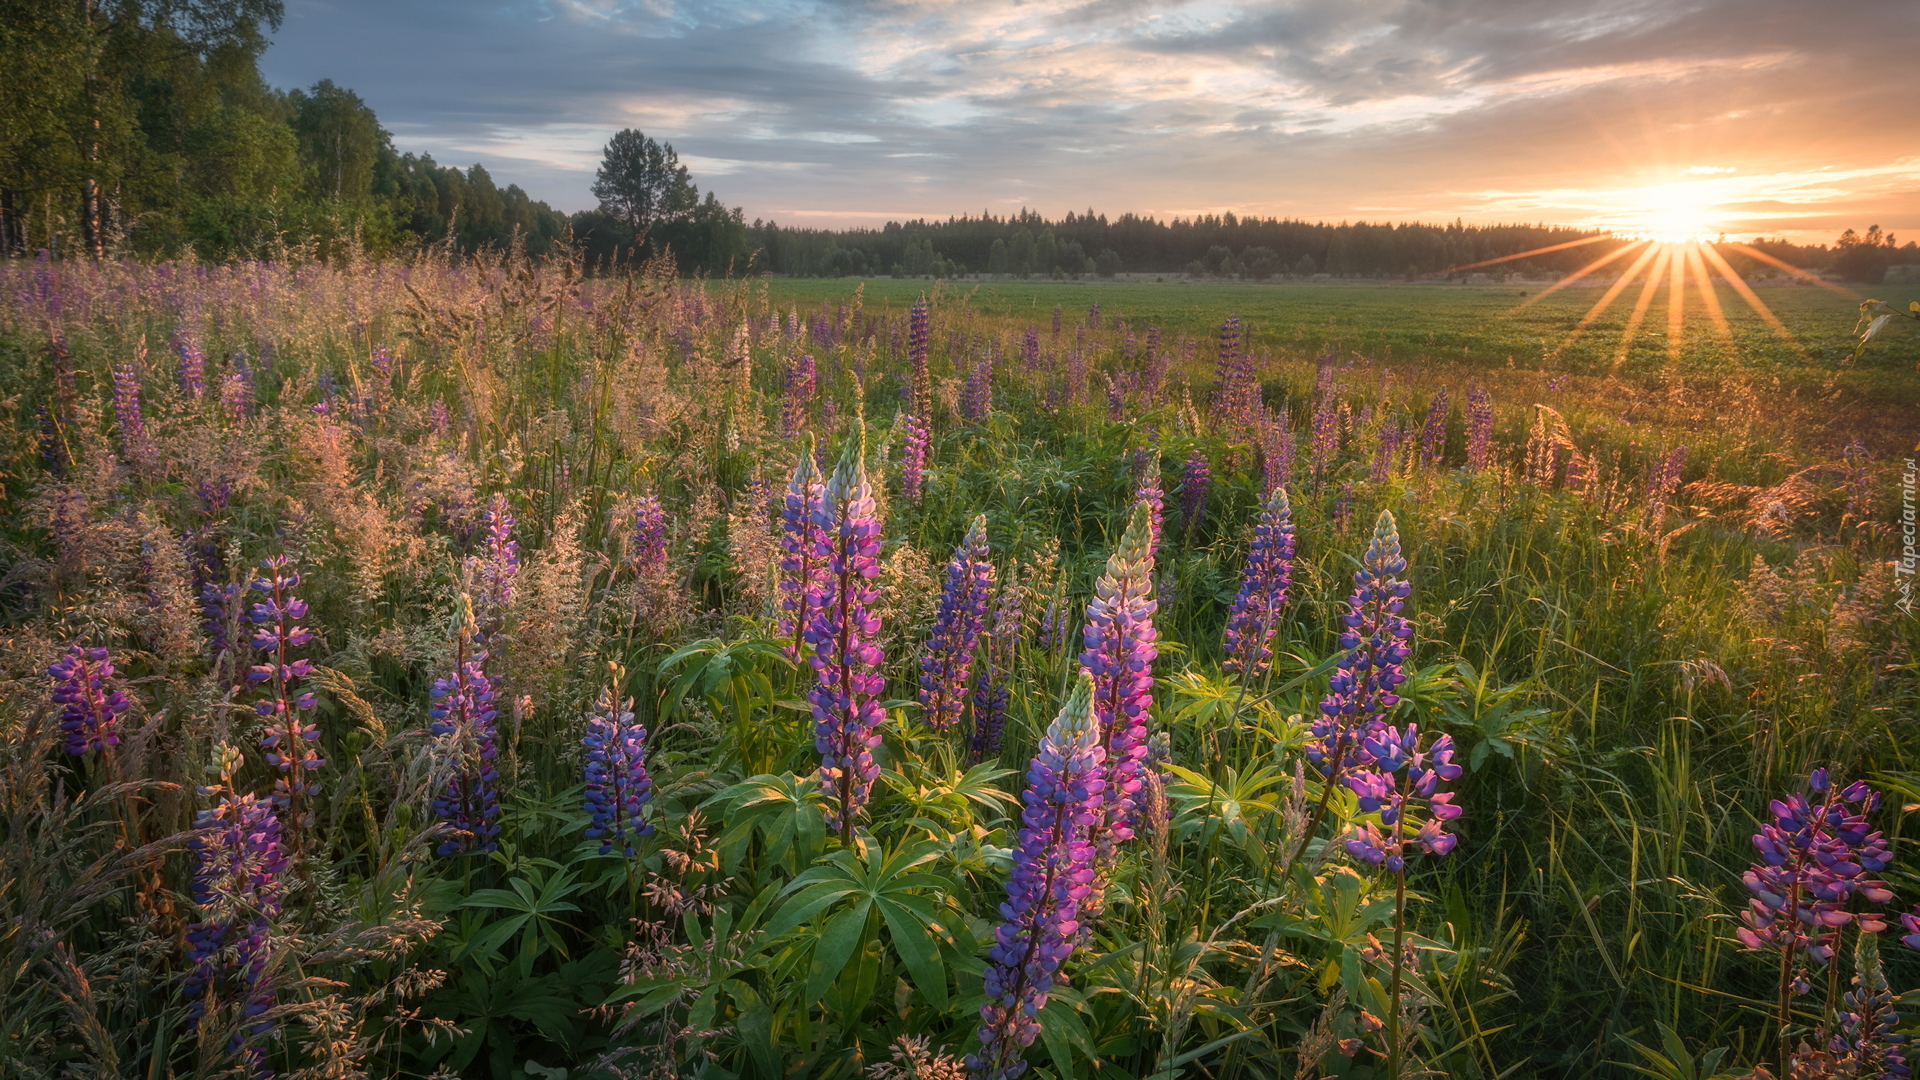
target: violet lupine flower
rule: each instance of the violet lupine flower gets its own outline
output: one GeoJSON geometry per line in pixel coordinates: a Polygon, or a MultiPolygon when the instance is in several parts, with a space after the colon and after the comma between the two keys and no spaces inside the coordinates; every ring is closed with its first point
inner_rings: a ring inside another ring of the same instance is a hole
{"type": "Polygon", "coordinates": [[[812,354],[802,352],[794,357],[786,375],[781,411],[780,434],[782,438],[794,438],[805,426],[812,399],[816,390],[817,374],[816,362],[812,354]]]}
{"type": "Polygon", "coordinates": [[[826,563],[814,555],[825,539],[825,533],[816,520],[825,489],[815,458],[816,450],[813,437],[808,435],[806,449],[799,455],[781,507],[782,531],[779,588],[781,595],[778,631],[792,660],[800,657],[810,600],[818,595],[825,582],[826,563]]]}
{"type": "Polygon", "coordinates": [[[1904,913],[1900,914],[1901,928],[1908,932],[1901,939],[1904,944],[1913,949],[1920,950],[1920,905],[1916,905],[1912,913],[1904,913]]]}
{"type": "Polygon", "coordinates": [[[306,617],[309,606],[292,593],[302,582],[289,556],[279,555],[262,560],[265,577],[255,577],[250,586],[268,598],[252,605],[248,618],[254,624],[253,645],[265,653],[266,662],[251,667],[246,679],[266,691],[253,708],[263,720],[262,742],[268,762],[282,774],[275,782],[273,801],[296,831],[313,825],[313,813],[305,804],[317,787],[304,777],[326,764],[310,744],[320,739],[319,729],[302,717],[318,703],[313,691],[296,692],[295,682],[313,675],[311,660],[291,658],[290,651],[312,642],[313,632],[298,623],[306,617]]]}
{"type": "Polygon", "coordinates": [[[930,309],[924,295],[911,307],[908,356],[910,367],[911,415],[931,419],[932,393],[929,365],[930,325],[930,309]]]}
{"type": "MultiPolygon", "coordinates": [[[[1827,1058],[1825,1062],[1805,1062],[1809,1065],[1826,1064],[1826,1069],[1790,1070],[1789,1076],[1858,1077],[1867,1080],[1906,1080],[1913,1074],[1901,1048],[1907,1037],[1898,1032],[1900,1018],[1895,1006],[1898,1000],[1889,987],[1879,955],[1877,937],[1864,933],[1858,940],[1852,989],[1843,996],[1837,1018],[1841,1029],[1828,1041],[1826,1054],[1817,1051],[1809,1057],[1827,1058]]],[[[1802,1055],[1795,1055],[1794,1066],[1802,1065],[1802,1055]]]]}
{"type": "Polygon", "coordinates": [[[237,354],[234,361],[235,369],[226,376],[221,385],[221,401],[231,419],[237,423],[245,420],[251,413],[255,403],[255,387],[243,355],[237,354]]]}
{"type": "Polygon", "coordinates": [[[1263,489],[1268,492],[1280,489],[1291,483],[1295,456],[1295,442],[1289,427],[1289,418],[1287,410],[1264,411],[1259,431],[1261,450],[1263,489]]]}
{"type": "Polygon", "coordinates": [[[1196,447],[1191,453],[1183,467],[1180,493],[1184,531],[1190,539],[1196,534],[1204,514],[1211,483],[1210,464],[1204,452],[1196,447]]]}
{"type": "Polygon", "coordinates": [[[1048,602],[1040,617],[1036,634],[1036,646],[1044,651],[1050,651],[1063,645],[1066,641],[1067,630],[1066,613],[1063,609],[1063,602],[1057,597],[1048,602]]]}
{"type": "Polygon", "coordinates": [[[1419,459],[1421,464],[1427,466],[1437,466],[1442,460],[1445,450],[1449,411],[1449,401],[1446,389],[1442,388],[1436,392],[1430,400],[1419,436],[1419,459]]]}
{"type": "Polygon", "coordinates": [[[497,850],[500,808],[498,793],[495,692],[482,666],[488,654],[484,648],[469,648],[480,639],[469,607],[458,631],[453,673],[437,680],[430,692],[430,734],[438,740],[451,765],[451,775],[433,801],[434,813],[445,826],[446,838],[435,848],[438,855],[485,853],[497,850]]]}
{"type": "Polygon", "coordinates": [[[113,406],[124,452],[130,464],[145,467],[154,461],[155,449],[145,428],[139,392],[139,371],[132,363],[113,368],[113,406]]]}
{"type": "Polygon", "coordinates": [[[1370,470],[1368,480],[1373,483],[1383,483],[1389,478],[1398,459],[1403,432],[1399,420],[1389,419],[1384,421],[1379,433],[1379,440],[1370,470]]]}
{"type": "Polygon", "coordinates": [[[1461,817],[1462,809],[1452,804],[1453,793],[1438,791],[1438,783],[1458,779],[1464,770],[1452,761],[1453,747],[1450,735],[1442,734],[1422,751],[1418,724],[1408,723],[1404,729],[1386,726],[1364,736],[1360,754],[1368,764],[1345,775],[1344,782],[1356,795],[1361,813],[1379,813],[1379,824],[1361,823],[1345,844],[1350,855],[1396,874],[1404,870],[1406,848],[1412,845],[1430,854],[1446,854],[1454,848],[1458,837],[1445,831],[1446,823],[1461,817]]]}
{"type": "Polygon", "coordinates": [[[467,564],[474,588],[478,623],[477,638],[484,642],[501,629],[514,591],[514,580],[519,568],[518,543],[511,538],[515,522],[504,493],[494,493],[482,515],[486,548],[485,555],[469,557],[467,564]]]}
{"type": "Polygon", "coordinates": [[[992,358],[988,354],[974,364],[965,383],[960,403],[960,410],[963,418],[972,423],[984,422],[991,410],[992,388],[992,358]]]}
{"type": "Polygon", "coordinates": [[[1099,304],[1095,303],[1090,306],[1088,316],[1087,323],[1088,327],[1096,330],[1101,328],[1102,320],[1099,304]]]}
{"type": "Polygon", "coordinates": [[[181,988],[189,1003],[188,1024],[203,1032],[209,1017],[227,1003],[238,1009],[227,1050],[243,1060],[255,1077],[269,1076],[263,1051],[248,1045],[269,1030],[272,1023],[257,1019],[273,1007],[275,994],[269,975],[274,957],[272,926],[282,909],[287,858],[281,843],[282,825],[270,801],[233,792],[230,773],[239,760],[238,750],[225,749],[224,796],[216,807],[201,812],[190,844],[196,863],[191,892],[203,918],[186,929],[190,970],[181,988]]]}
{"type": "Polygon", "coordinates": [[[886,684],[880,669],[884,657],[877,640],[881,620],[870,610],[879,592],[870,582],[879,574],[880,524],[865,467],[865,424],[855,421],[855,437],[849,441],[813,517],[821,533],[813,554],[824,570],[809,602],[805,642],[813,647],[810,659],[818,682],[808,695],[816,725],[816,747],[821,756],[820,780],[831,797],[826,819],[850,843],[853,822],[866,802],[879,769],[870,752],[882,741],[879,726],[885,714],[876,700],[886,684]]]}
{"type": "Polygon", "coordinates": [[[1310,467],[1315,476],[1323,475],[1332,464],[1340,449],[1339,403],[1334,395],[1328,394],[1321,397],[1312,418],[1311,442],[1309,447],[1310,467]]]}
{"type": "Polygon", "coordinates": [[[1355,591],[1350,595],[1339,644],[1344,652],[1331,677],[1329,690],[1313,723],[1307,751],[1308,760],[1333,782],[1348,768],[1368,764],[1364,738],[1385,728],[1385,717],[1400,701],[1395,689],[1406,680],[1404,665],[1411,654],[1412,622],[1400,614],[1412,586],[1401,576],[1406,570],[1396,525],[1390,511],[1381,511],[1360,571],[1354,572],[1355,591]]]}
{"type": "Polygon", "coordinates": [[[1467,469],[1476,473],[1486,468],[1490,459],[1490,444],[1494,418],[1494,411],[1491,396],[1476,383],[1469,385],[1467,415],[1467,469]]]}
{"type": "Polygon", "coordinates": [[[183,327],[174,329],[168,342],[179,358],[178,377],[183,393],[196,399],[205,393],[205,354],[193,332],[183,327]]]}
{"type": "Polygon", "coordinates": [[[1260,392],[1251,357],[1243,351],[1240,319],[1230,315],[1219,332],[1219,353],[1216,372],[1214,405],[1220,415],[1242,424],[1250,424],[1260,403],[1260,392]]]}
{"type": "Polygon", "coordinates": [[[430,409],[430,424],[437,438],[445,438],[449,435],[451,426],[451,417],[449,409],[443,399],[435,399],[432,403],[430,409]]]}
{"type": "Polygon", "coordinates": [[[1649,471],[1647,482],[1647,497],[1650,505],[1662,506],[1678,487],[1682,478],[1688,454],[1688,447],[1680,445],[1661,456],[1649,471]]]}
{"type": "MultiPolygon", "coordinates": [[[[1805,793],[1770,802],[1771,821],[1752,837],[1761,858],[1742,877],[1753,896],[1736,934],[1747,950],[1779,950],[1786,965],[1799,952],[1823,963],[1831,959],[1839,928],[1855,922],[1863,932],[1879,932],[1886,924],[1879,913],[1847,911],[1848,900],[1856,894],[1877,904],[1893,899],[1885,883],[1872,876],[1884,870],[1891,860],[1882,832],[1871,829],[1865,815],[1879,805],[1880,795],[1861,780],[1843,789],[1833,786],[1824,768],[1812,770],[1805,793]]],[[[1804,979],[1795,979],[1798,992],[1805,993],[1804,979]]]]}
{"type": "Polygon", "coordinates": [[[1029,327],[1023,334],[1022,345],[1022,358],[1025,369],[1030,373],[1038,370],[1041,364],[1041,350],[1039,334],[1036,328],[1029,327]]]}
{"type": "Polygon", "coordinates": [[[637,573],[642,579],[650,576],[666,565],[668,553],[668,534],[666,514],[658,496],[649,494],[641,496],[636,503],[632,558],[637,573]]]}
{"type": "Polygon", "coordinates": [[[965,1061],[984,1080],[1008,1080],[1026,1071],[1022,1053],[1040,1034],[1038,1015],[1054,986],[1067,983],[1058,971],[1074,950],[1080,934],[1081,906],[1093,887],[1095,854],[1088,832],[1095,826],[1104,798],[1104,765],[1099,724],[1091,709],[1092,681],[1084,672],[1063,708],[1044,735],[1029,768],[1023,797],[1022,824],[1013,853],[1013,866],[985,978],[986,1001],[981,1008],[980,1051],[965,1061]]]}
{"type": "Polygon", "coordinates": [[[1146,331],[1140,387],[1141,403],[1144,408],[1152,408],[1164,381],[1167,369],[1167,353],[1161,349],[1161,333],[1157,327],[1149,327],[1146,331]]]}
{"type": "Polygon", "coordinates": [[[1139,476],[1135,494],[1135,503],[1146,505],[1150,532],[1148,550],[1148,558],[1157,558],[1163,528],[1164,510],[1164,496],[1161,482],[1158,450],[1140,448],[1135,451],[1135,469],[1139,476]]]}
{"type": "Polygon", "coordinates": [[[909,501],[918,502],[923,492],[925,468],[929,438],[927,430],[920,420],[910,413],[903,417],[903,449],[901,463],[902,495],[909,501]]]}
{"type": "Polygon", "coordinates": [[[1009,581],[1001,589],[985,634],[986,643],[973,694],[973,728],[969,742],[969,760],[976,762],[998,755],[1008,710],[1010,678],[1022,629],[1028,587],[1023,583],[1009,581]]]}
{"type": "Polygon", "coordinates": [[[977,645],[993,589],[994,573],[986,537],[986,516],[977,516],[949,563],[937,615],[921,661],[918,698],[927,724],[934,731],[945,732],[958,724],[964,709],[977,645]]]}
{"type": "Polygon", "coordinates": [[[1241,588],[1231,606],[1226,627],[1224,669],[1249,681],[1267,672],[1272,654],[1269,642],[1279,626],[1279,616],[1288,599],[1295,542],[1290,504],[1284,488],[1275,488],[1268,498],[1254,532],[1241,588]]]}
{"type": "Polygon", "coordinates": [[[1140,769],[1146,753],[1148,711],[1152,705],[1153,663],[1157,656],[1156,633],[1152,619],[1157,606],[1153,596],[1154,558],[1150,550],[1151,529],[1148,505],[1136,503],[1118,548],[1112,553],[1087,609],[1080,665],[1093,679],[1093,711],[1099,722],[1106,780],[1102,812],[1093,832],[1100,867],[1110,866],[1114,848],[1134,835],[1130,823],[1135,815],[1134,797],[1140,786],[1140,769]]]}
{"type": "Polygon", "coordinates": [[[1337,490],[1331,514],[1333,527],[1336,532],[1344,532],[1351,520],[1355,491],[1353,483],[1349,481],[1343,481],[1337,490]]]}
{"type": "Polygon", "coordinates": [[[63,732],[63,747],[70,755],[79,756],[118,745],[120,741],[117,725],[118,717],[130,709],[130,703],[123,691],[109,688],[108,680],[116,673],[106,648],[75,646],[47,669],[48,676],[60,681],[50,694],[51,701],[62,706],[60,725],[63,732]]]}
{"type": "Polygon", "coordinates": [[[584,804],[591,821],[584,835],[601,840],[600,855],[610,854],[617,842],[627,857],[634,855],[633,840],[653,834],[653,825],[642,816],[643,807],[652,799],[652,782],[644,763],[648,731],[635,721],[631,699],[617,702],[611,689],[602,689],[593,709],[583,741],[586,751],[584,804]]]}

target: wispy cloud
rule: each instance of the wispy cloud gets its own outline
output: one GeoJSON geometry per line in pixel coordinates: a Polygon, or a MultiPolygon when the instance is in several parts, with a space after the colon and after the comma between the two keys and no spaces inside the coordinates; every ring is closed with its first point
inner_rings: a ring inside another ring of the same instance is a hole
{"type": "Polygon", "coordinates": [[[672,142],[703,184],[754,216],[840,222],[994,209],[1215,210],[1334,218],[1364,216],[1603,220],[1627,193],[1675,183],[1725,183],[1729,220],[1743,232],[1805,227],[1834,231],[1860,213],[1908,230],[1920,226],[1920,186],[1911,164],[1919,145],[1895,103],[1920,98],[1920,7],[1909,0],[1855,0],[1844,17],[1794,0],[1462,0],[1327,0],[1268,3],[1148,3],[1137,0],[866,0],[732,3],[685,0],[418,0],[289,0],[287,23],[264,61],[270,79],[296,85],[329,76],[367,96],[402,145],[457,164],[476,160],[564,209],[582,208],[601,145],[615,129],[632,125],[672,142]]]}

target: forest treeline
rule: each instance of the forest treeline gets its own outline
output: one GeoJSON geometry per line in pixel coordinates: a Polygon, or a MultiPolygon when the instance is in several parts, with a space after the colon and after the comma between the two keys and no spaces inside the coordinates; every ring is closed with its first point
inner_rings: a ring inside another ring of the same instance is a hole
{"type": "MultiPolygon", "coordinates": [[[[372,108],[353,91],[327,80],[293,91],[267,86],[257,62],[284,13],[278,0],[0,0],[0,198],[0,254],[181,256],[224,262],[302,248],[324,257],[354,246],[379,256],[416,244],[445,244],[461,253],[519,245],[536,256],[568,244],[589,267],[606,271],[669,251],[683,273],[712,275],[1076,277],[1147,273],[1264,280],[1277,277],[1426,275],[1577,241],[1590,241],[1501,263],[1495,271],[1568,273],[1624,242],[1591,232],[1541,225],[1322,223],[1221,214],[1169,220],[1088,212],[1050,219],[1030,210],[836,230],[792,228],[755,220],[698,189],[669,146],[628,129],[613,136],[593,191],[599,207],[568,216],[513,185],[500,187],[480,163],[462,168],[396,149],[372,108]]],[[[1888,265],[1920,262],[1913,243],[1900,247],[1876,227],[1863,234],[1849,230],[1833,248],[1764,241],[1756,245],[1786,263],[1855,280],[1878,281],[1888,265]]],[[[1728,252],[1741,273],[1769,272],[1764,263],[1728,252]]]]}

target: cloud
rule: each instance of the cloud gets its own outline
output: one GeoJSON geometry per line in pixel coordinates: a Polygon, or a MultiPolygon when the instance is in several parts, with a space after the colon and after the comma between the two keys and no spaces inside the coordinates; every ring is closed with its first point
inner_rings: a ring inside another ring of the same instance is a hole
{"type": "Polygon", "coordinates": [[[619,127],[634,126],[672,142],[702,184],[755,217],[840,223],[1032,206],[1050,214],[1092,206],[1110,213],[1206,209],[1323,218],[1375,216],[1511,220],[1578,211],[1554,192],[1629,192],[1681,181],[1831,175],[1764,196],[1736,186],[1748,227],[1806,223],[1829,207],[1866,208],[1904,229],[1920,228],[1920,183],[1904,165],[1918,149],[1894,103],[1920,97],[1920,7],[1907,0],[1855,0],[1845,17],[1793,0],[1423,0],[1145,3],[1140,0],[867,0],[730,3],[717,0],[289,1],[287,21],[262,66],[282,86],[330,77],[367,97],[404,149],[431,152],[445,164],[484,161],[493,174],[565,209],[583,208],[601,144],[619,127]]]}

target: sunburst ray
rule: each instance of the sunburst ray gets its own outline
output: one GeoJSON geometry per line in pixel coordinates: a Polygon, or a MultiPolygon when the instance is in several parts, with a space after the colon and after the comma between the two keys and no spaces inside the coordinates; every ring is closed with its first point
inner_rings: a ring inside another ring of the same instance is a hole
{"type": "Polygon", "coordinates": [[[1578,338],[1617,298],[1655,255],[1658,248],[1649,244],[1623,275],[1615,281],[1581,319],[1557,348],[1552,351],[1545,359],[1549,361],[1556,358],[1578,338]]]}
{"type": "Polygon", "coordinates": [[[1808,355],[1805,349],[1783,323],[1732,268],[1721,254],[1711,246],[1703,246],[1702,255],[1768,326],[1780,338],[1805,359],[1808,355]]]}
{"type": "Polygon", "coordinates": [[[1590,273],[1631,253],[1649,241],[1642,240],[1632,242],[1583,266],[1517,306],[1512,313],[1517,314],[1557,291],[1576,283],[1590,273]]]}

